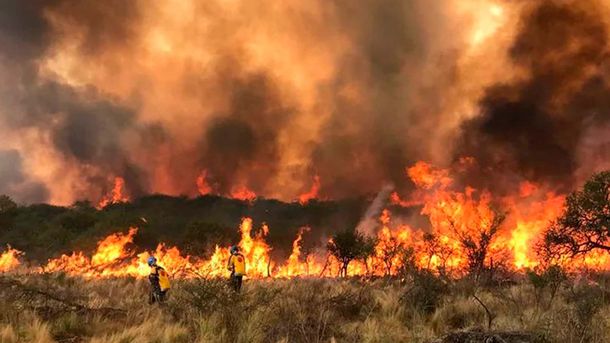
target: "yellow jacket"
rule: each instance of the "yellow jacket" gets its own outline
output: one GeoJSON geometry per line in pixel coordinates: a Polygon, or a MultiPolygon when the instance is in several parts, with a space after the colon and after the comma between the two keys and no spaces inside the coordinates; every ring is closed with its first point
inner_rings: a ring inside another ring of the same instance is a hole
{"type": "Polygon", "coordinates": [[[228,269],[232,271],[234,275],[241,276],[246,275],[245,257],[243,255],[238,253],[239,254],[232,255],[229,257],[228,264],[228,269]]]}
{"type": "Polygon", "coordinates": [[[158,285],[161,291],[165,291],[169,289],[170,285],[169,276],[165,269],[159,266],[156,265],[151,268],[151,273],[149,277],[150,281],[154,283],[158,282],[158,285]]]}

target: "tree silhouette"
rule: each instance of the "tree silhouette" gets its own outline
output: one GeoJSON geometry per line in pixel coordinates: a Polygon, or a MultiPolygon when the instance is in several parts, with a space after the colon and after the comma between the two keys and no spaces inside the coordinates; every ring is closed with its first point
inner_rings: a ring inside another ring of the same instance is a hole
{"type": "Polygon", "coordinates": [[[340,276],[347,276],[347,270],[349,263],[355,259],[365,259],[372,254],[374,247],[374,240],[365,237],[364,235],[357,231],[352,229],[348,229],[334,235],[327,245],[328,251],[341,263],[340,276]]]}
{"type": "Polygon", "coordinates": [[[583,189],[572,193],[567,197],[564,212],[545,232],[543,248],[546,253],[551,256],[575,256],[587,253],[593,250],[602,250],[610,252],[610,171],[605,171],[595,175],[585,183],[583,189]]]}

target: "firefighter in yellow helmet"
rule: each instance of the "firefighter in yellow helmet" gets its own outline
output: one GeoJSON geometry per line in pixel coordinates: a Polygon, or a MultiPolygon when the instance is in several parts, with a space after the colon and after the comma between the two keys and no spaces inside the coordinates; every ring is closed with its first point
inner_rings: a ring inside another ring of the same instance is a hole
{"type": "Polygon", "coordinates": [[[233,287],[236,292],[240,292],[242,284],[243,277],[246,273],[245,258],[240,252],[238,246],[232,246],[230,250],[231,255],[228,261],[228,269],[231,273],[231,282],[233,287]]]}
{"type": "Polygon", "coordinates": [[[155,257],[152,256],[148,258],[147,263],[151,268],[151,272],[149,275],[149,280],[151,284],[152,289],[150,294],[149,303],[152,304],[156,302],[161,304],[165,299],[170,288],[170,284],[169,277],[167,273],[163,267],[157,265],[157,261],[155,257]]]}

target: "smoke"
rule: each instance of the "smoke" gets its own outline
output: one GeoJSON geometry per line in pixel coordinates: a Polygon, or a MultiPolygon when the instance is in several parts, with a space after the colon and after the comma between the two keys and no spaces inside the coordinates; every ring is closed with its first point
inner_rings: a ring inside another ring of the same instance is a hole
{"type": "Polygon", "coordinates": [[[230,107],[227,114],[219,114],[217,118],[206,124],[203,148],[202,164],[210,172],[217,191],[226,194],[231,192],[231,186],[250,183],[263,189],[271,176],[277,173],[280,151],[278,144],[278,134],[288,119],[292,115],[291,110],[283,105],[279,96],[268,79],[263,75],[254,75],[245,80],[235,80],[235,84],[232,88],[232,93],[230,107]]]}
{"type": "Polygon", "coordinates": [[[236,187],[247,187],[261,196],[291,200],[309,189],[314,174],[320,177],[322,199],[376,193],[390,182],[402,191],[409,187],[403,168],[420,159],[443,165],[464,155],[474,156],[486,170],[502,168],[502,175],[568,185],[573,176],[597,167],[582,167],[590,147],[603,150],[602,140],[590,138],[583,144],[584,133],[607,134],[591,129],[606,122],[606,25],[594,1],[580,1],[577,6],[547,0],[530,4],[489,0],[417,0],[315,1],[271,4],[261,1],[109,1],[37,0],[24,2],[0,1],[0,133],[8,138],[0,143],[0,149],[19,154],[19,181],[10,176],[4,184],[23,183],[44,186],[45,192],[24,192],[12,186],[0,190],[20,199],[65,204],[84,198],[96,201],[109,190],[115,177],[123,177],[129,194],[135,196],[151,193],[197,195],[196,179],[204,169],[212,191],[226,196],[236,187]]]}
{"type": "Polygon", "coordinates": [[[34,201],[43,201],[47,195],[47,191],[43,184],[28,182],[25,178],[23,174],[21,157],[17,151],[13,150],[0,150],[0,194],[16,194],[15,200],[19,202],[34,199],[34,201]]]}
{"type": "Polygon", "coordinates": [[[386,204],[390,194],[393,191],[394,187],[393,185],[387,184],[378,192],[375,198],[369,206],[366,211],[364,215],[358,224],[355,230],[360,232],[368,236],[374,236],[375,231],[379,224],[379,217],[383,209],[386,204]]]}
{"type": "MultiPolygon", "coordinates": [[[[602,16],[601,5],[594,1],[570,2],[542,1],[528,9],[522,20],[521,27],[509,52],[512,62],[521,70],[525,71],[525,78],[514,82],[498,84],[487,89],[480,103],[481,115],[464,123],[461,142],[456,156],[473,156],[489,174],[477,179],[492,181],[485,187],[494,188],[508,185],[497,180],[511,175],[532,181],[554,185],[565,191],[573,187],[575,173],[579,168],[581,155],[585,151],[578,151],[584,139],[592,143],[609,136],[608,126],[610,122],[608,72],[605,62],[608,56],[608,33],[606,21],[602,16]]],[[[589,142],[587,152],[591,152],[596,149],[589,142]]]]}

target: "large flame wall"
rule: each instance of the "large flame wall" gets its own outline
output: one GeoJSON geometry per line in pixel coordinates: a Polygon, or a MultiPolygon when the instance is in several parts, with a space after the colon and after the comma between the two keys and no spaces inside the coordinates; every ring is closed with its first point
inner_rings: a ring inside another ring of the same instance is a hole
{"type": "MultiPolygon", "coordinates": [[[[367,259],[353,261],[347,270],[347,275],[396,275],[406,263],[404,252],[411,251],[410,258],[418,267],[455,274],[465,273],[468,268],[468,252],[463,242],[463,237],[471,237],[475,240],[484,232],[488,232],[499,216],[506,216],[490,243],[485,263],[504,263],[507,268],[517,271],[537,267],[543,262],[536,252],[536,246],[549,223],[562,213],[564,198],[532,183],[522,183],[516,196],[495,197],[488,191],[458,186],[455,176],[468,168],[473,160],[463,160],[455,169],[441,169],[424,162],[419,162],[406,170],[406,174],[418,188],[408,197],[421,208],[421,214],[429,218],[430,228],[424,229],[410,226],[407,218],[399,218],[395,225],[388,209],[381,211],[374,232],[376,243],[373,254],[367,259]]],[[[170,247],[160,244],[155,251],[138,253],[132,250],[132,241],[138,230],[132,227],[127,233],[112,234],[99,242],[96,251],[90,256],[80,251],[49,260],[44,266],[36,267],[38,272],[62,272],[89,277],[112,276],[145,276],[150,271],[145,262],[151,253],[158,259],[160,264],[176,277],[216,277],[226,275],[229,247],[217,246],[210,258],[183,255],[177,247],[170,247]]],[[[328,253],[303,254],[301,247],[310,228],[302,228],[293,242],[291,255],[284,261],[273,261],[270,256],[272,248],[264,241],[270,229],[266,224],[255,230],[252,219],[244,217],[239,228],[241,238],[238,245],[246,258],[248,277],[338,276],[340,263],[328,253]]],[[[561,258],[553,262],[574,270],[584,268],[598,270],[610,270],[610,257],[607,253],[594,251],[578,259],[561,258]]],[[[0,271],[18,270],[21,253],[9,247],[0,257],[0,271]]]]}

